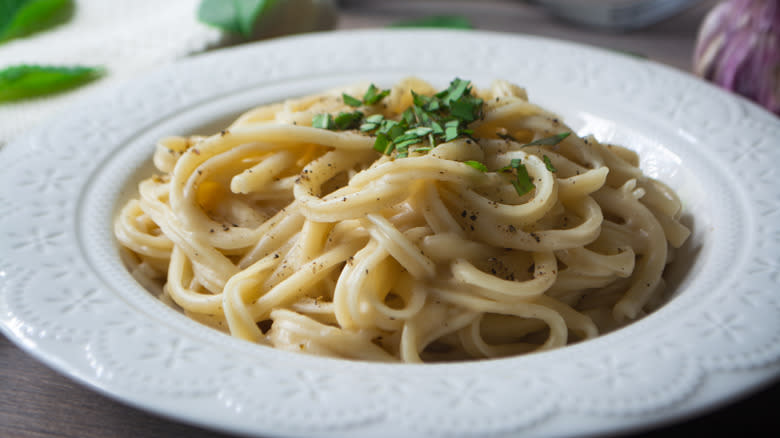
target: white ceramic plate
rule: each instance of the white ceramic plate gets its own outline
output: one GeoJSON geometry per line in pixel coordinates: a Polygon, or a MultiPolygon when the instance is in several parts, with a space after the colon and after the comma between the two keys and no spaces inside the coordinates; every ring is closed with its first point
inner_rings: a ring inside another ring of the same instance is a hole
{"type": "Polygon", "coordinates": [[[693,414],[751,391],[780,374],[780,184],[780,123],[775,116],[692,77],[647,61],[552,40],[475,32],[417,31],[359,31],[295,37],[213,53],[187,60],[77,105],[67,114],[1,150],[0,159],[0,327],[14,342],[57,370],[121,401],[179,420],[229,432],[266,436],[469,436],[474,435],[573,436],[649,427],[693,414]],[[604,141],[618,142],[639,150],[645,171],[671,184],[681,195],[693,235],[673,270],[674,298],[657,312],[624,329],[588,342],[550,352],[502,360],[420,366],[358,363],[282,352],[239,341],[194,323],[155,300],[131,278],[120,263],[110,223],[119,201],[134,191],[134,181],[147,173],[155,139],[163,135],[215,131],[234,115],[252,106],[364,79],[387,85],[413,73],[443,86],[456,75],[484,86],[497,77],[526,86],[532,99],[560,113],[580,134],[592,133],[604,141]]]}

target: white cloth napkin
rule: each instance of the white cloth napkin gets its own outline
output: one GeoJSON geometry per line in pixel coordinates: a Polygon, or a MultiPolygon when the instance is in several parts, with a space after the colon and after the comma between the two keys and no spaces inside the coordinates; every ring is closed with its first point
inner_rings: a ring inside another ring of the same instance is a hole
{"type": "Polygon", "coordinates": [[[85,86],[53,96],[16,102],[0,103],[0,148],[16,136],[40,123],[80,97],[137,75],[151,68],[219,44],[222,37],[220,31],[198,21],[196,16],[199,0],[76,0],[72,18],[65,23],[32,35],[0,44],[0,69],[17,64],[101,66],[107,70],[105,76],[85,86]]]}

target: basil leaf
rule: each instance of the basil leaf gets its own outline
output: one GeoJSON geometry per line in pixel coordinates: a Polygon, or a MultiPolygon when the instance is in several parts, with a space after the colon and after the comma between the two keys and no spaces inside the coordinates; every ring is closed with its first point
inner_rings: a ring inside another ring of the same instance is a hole
{"type": "Polygon", "coordinates": [[[555,145],[559,143],[571,134],[571,131],[539,139],[523,145],[520,147],[543,145],[555,145]]]}
{"type": "Polygon", "coordinates": [[[261,15],[270,10],[277,0],[202,0],[199,7],[197,14],[198,19],[202,22],[216,27],[226,31],[240,34],[246,38],[250,38],[253,33],[254,26],[261,15]]]}
{"type": "Polygon", "coordinates": [[[1,0],[0,5],[0,42],[11,39],[28,35],[66,21],[71,17],[73,10],[73,0],[1,0]]]}
{"type": "Polygon", "coordinates": [[[12,101],[55,93],[82,85],[99,77],[103,74],[103,69],[97,68],[80,66],[70,67],[40,66],[30,65],[20,65],[6,68],[0,71],[0,102],[12,101]]]}
{"type": "Polygon", "coordinates": [[[402,28],[415,27],[438,28],[463,29],[471,29],[474,27],[470,21],[466,17],[455,15],[435,15],[418,19],[402,20],[390,24],[389,27],[402,28]]]}
{"type": "Polygon", "coordinates": [[[468,160],[463,163],[466,164],[482,172],[487,172],[487,168],[483,163],[476,161],[472,160],[468,160]]]}

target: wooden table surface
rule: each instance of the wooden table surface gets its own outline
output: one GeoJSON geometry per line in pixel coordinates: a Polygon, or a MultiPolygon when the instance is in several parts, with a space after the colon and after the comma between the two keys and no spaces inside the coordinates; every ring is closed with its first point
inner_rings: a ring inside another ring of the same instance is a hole
{"type": "MultiPolygon", "coordinates": [[[[154,438],[168,437],[213,438],[228,436],[167,420],[116,402],[60,375],[35,360],[4,337],[0,336],[0,438],[40,438],[44,437],[85,438],[137,437],[154,438]]],[[[688,71],[697,27],[706,10],[714,4],[714,0],[706,0],[685,13],[643,30],[620,34],[581,28],[552,19],[537,8],[510,1],[468,2],[452,2],[447,12],[468,15],[478,29],[532,34],[570,40],[608,48],[640,53],[660,62],[688,71]]],[[[774,412],[780,404],[780,385],[774,384],[739,401],[735,401],[683,423],[663,427],[632,436],[667,437],[671,433],[682,433],[698,437],[711,430],[728,433],[778,429],[780,420],[774,412]]],[[[418,2],[351,2],[341,14],[339,28],[363,28],[383,26],[395,20],[441,11],[442,1],[418,2]]]]}

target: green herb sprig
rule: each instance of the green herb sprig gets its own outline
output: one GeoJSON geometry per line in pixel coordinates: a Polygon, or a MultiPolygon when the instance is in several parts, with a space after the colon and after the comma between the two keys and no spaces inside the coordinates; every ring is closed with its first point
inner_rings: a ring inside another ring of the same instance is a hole
{"type": "MultiPolygon", "coordinates": [[[[448,142],[460,137],[471,136],[474,132],[468,128],[468,124],[482,117],[483,111],[483,100],[473,95],[470,81],[457,78],[450,83],[448,88],[432,96],[421,95],[412,91],[413,104],[402,113],[400,120],[385,119],[381,114],[375,114],[364,118],[360,111],[339,113],[331,124],[324,115],[317,114],[313,120],[312,126],[328,129],[358,129],[363,132],[375,135],[374,149],[386,155],[394,154],[395,158],[403,158],[408,156],[410,152],[425,153],[443,142],[448,142]],[[420,146],[410,151],[415,144],[420,146]],[[344,123],[338,123],[339,119],[343,119],[344,123]]],[[[381,90],[371,83],[361,100],[346,93],[342,94],[343,103],[354,108],[377,104],[389,94],[390,90],[381,90]]]]}
{"type": "MultiPolygon", "coordinates": [[[[365,117],[361,111],[341,112],[335,116],[328,114],[317,114],[312,118],[312,127],[333,130],[355,129],[375,136],[374,149],[381,153],[399,158],[406,158],[410,152],[425,153],[435,148],[437,144],[451,141],[460,137],[470,137],[474,132],[467,126],[483,116],[483,100],[473,95],[470,81],[457,78],[450,83],[448,88],[430,96],[418,94],[412,91],[412,105],[403,112],[399,120],[386,119],[382,114],[375,114],[365,117]]],[[[536,187],[521,159],[512,159],[509,165],[496,170],[496,172],[511,175],[510,181],[520,197],[528,193],[536,187]]],[[[377,104],[389,94],[390,90],[381,90],[372,83],[361,99],[342,92],[342,100],[346,105],[355,108],[377,104]]],[[[565,132],[548,137],[542,138],[520,146],[555,146],[572,133],[565,132]]],[[[463,163],[481,172],[489,172],[486,164],[473,160],[468,160],[463,163]]],[[[551,172],[558,172],[548,156],[544,155],[543,160],[547,169],[551,172]]],[[[516,141],[511,135],[498,133],[499,136],[508,140],[516,141]]]]}

